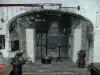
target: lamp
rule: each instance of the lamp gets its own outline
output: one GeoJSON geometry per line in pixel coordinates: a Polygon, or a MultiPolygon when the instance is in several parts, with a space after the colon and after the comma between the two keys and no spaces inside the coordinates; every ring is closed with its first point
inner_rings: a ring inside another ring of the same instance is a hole
{"type": "Polygon", "coordinates": [[[3,18],[1,18],[1,21],[2,23],[5,22],[3,18]]]}

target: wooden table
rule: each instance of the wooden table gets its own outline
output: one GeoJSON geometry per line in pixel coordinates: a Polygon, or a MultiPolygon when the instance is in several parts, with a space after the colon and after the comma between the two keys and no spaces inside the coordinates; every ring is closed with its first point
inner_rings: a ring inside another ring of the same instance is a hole
{"type": "Polygon", "coordinates": [[[11,71],[13,70],[13,66],[12,65],[8,65],[10,66],[7,66],[7,68],[2,69],[2,72],[0,72],[0,75],[10,75],[11,71]]]}

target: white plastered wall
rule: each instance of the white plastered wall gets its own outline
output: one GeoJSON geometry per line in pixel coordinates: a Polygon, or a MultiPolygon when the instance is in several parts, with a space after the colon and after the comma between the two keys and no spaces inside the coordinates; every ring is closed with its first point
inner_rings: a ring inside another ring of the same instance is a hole
{"type": "Polygon", "coordinates": [[[73,58],[73,62],[76,62],[77,58],[77,53],[80,49],[81,50],[82,36],[81,38],[82,33],[81,35],[82,32],[82,29],[75,29],[74,32],[74,45],[73,58]]]}
{"type": "Polygon", "coordinates": [[[73,59],[72,57],[73,62],[76,62],[78,56],[77,55],[78,51],[81,50],[82,46],[82,26],[81,21],[78,26],[75,27],[74,31],[74,35],[73,36],[74,40],[73,53],[73,57],[72,55],[73,59]]]}
{"type": "Polygon", "coordinates": [[[36,56],[35,58],[36,54],[35,56],[36,53],[36,43],[35,45],[36,39],[36,29],[31,29],[27,28],[26,31],[26,49],[27,47],[26,51],[27,49],[27,54],[30,59],[31,57],[32,62],[36,62],[35,61],[36,56]]]}
{"type": "Polygon", "coordinates": [[[99,18],[100,14],[100,0],[97,0],[97,5],[98,9],[97,7],[96,18],[96,22],[94,32],[94,49],[93,62],[98,63],[100,63],[100,16],[99,18]]]}

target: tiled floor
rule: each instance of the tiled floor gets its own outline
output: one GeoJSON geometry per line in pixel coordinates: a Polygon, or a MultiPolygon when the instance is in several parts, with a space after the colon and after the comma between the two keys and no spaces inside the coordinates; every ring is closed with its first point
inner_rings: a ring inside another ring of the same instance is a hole
{"type": "Polygon", "coordinates": [[[53,59],[51,64],[43,64],[39,61],[41,60],[35,61],[37,62],[33,64],[29,63],[25,64],[23,67],[23,75],[89,75],[89,73],[86,68],[77,68],[75,63],[74,63],[69,59],[64,59],[63,57],[62,62],[57,62],[56,64],[56,59],[53,59]]]}

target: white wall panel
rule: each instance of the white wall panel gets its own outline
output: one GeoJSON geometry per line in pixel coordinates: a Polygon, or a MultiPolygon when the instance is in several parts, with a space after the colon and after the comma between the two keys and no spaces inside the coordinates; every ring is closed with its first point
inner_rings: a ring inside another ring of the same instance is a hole
{"type": "Polygon", "coordinates": [[[36,53],[35,48],[35,43],[36,39],[35,41],[36,33],[35,29],[26,29],[26,44],[27,50],[26,48],[27,52],[27,55],[31,58],[32,62],[35,62],[35,57],[36,59],[35,54],[36,54],[35,51],[36,53]]]}
{"type": "Polygon", "coordinates": [[[74,48],[73,52],[74,50],[73,55],[73,62],[76,62],[77,58],[77,53],[80,49],[81,51],[81,44],[82,46],[81,42],[82,44],[82,35],[81,37],[82,33],[82,29],[75,29],[74,32],[74,48]]]}
{"type": "Polygon", "coordinates": [[[96,29],[98,30],[95,30],[94,43],[94,51],[93,62],[100,62],[100,29],[96,29]]]}

